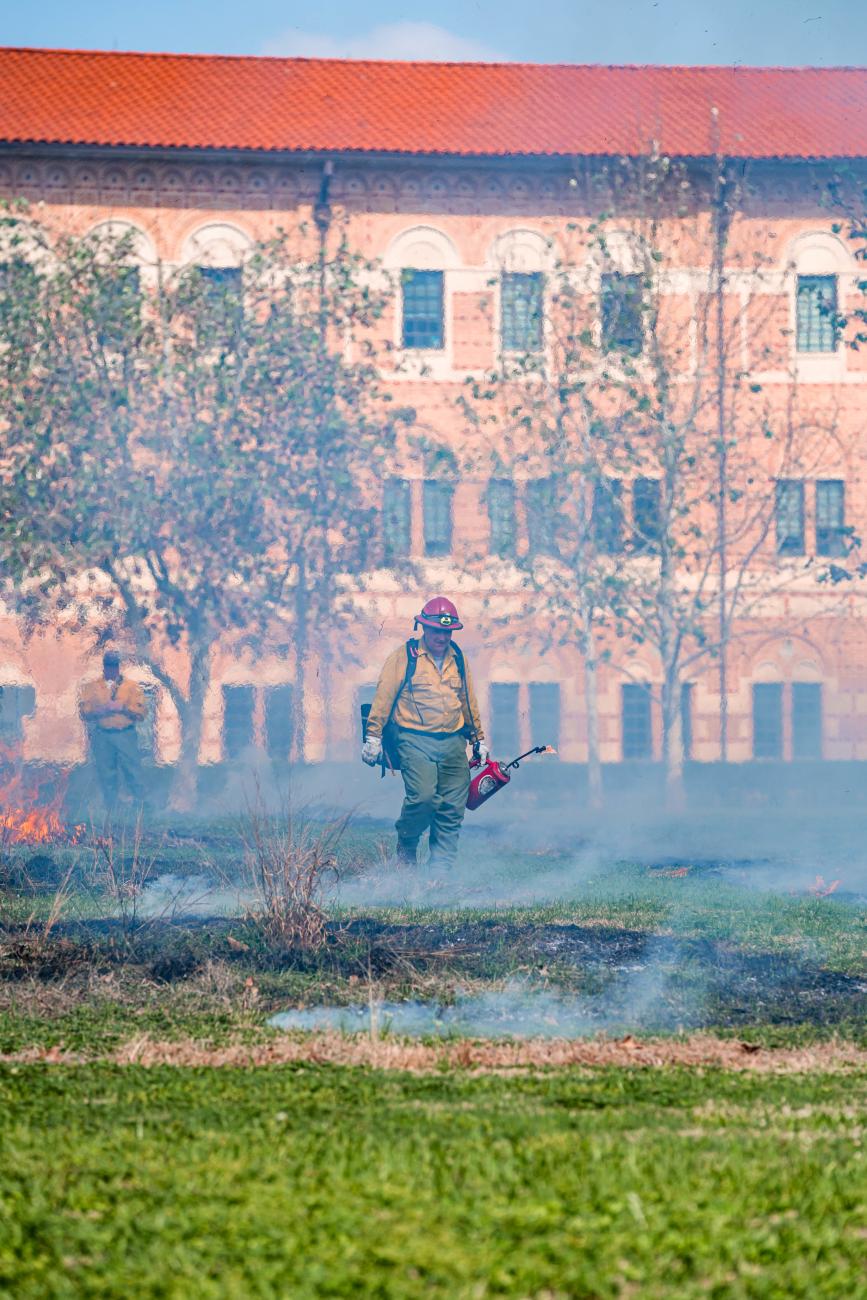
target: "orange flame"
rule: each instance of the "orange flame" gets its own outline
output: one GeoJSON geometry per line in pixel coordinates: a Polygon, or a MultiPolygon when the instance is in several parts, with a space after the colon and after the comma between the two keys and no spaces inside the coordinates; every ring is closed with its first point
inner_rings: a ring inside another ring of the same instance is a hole
{"type": "Polygon", "coordinates": [[[822,875],[817,875],[814,883],[809,889],[809,893],[818,898],[827,897],[836,891],[841,884],[841,880],[837,879],[827,884],[822,875]]]}
{"type": "Polygon", "coordinates": [[[26,777],[20,763],[15,760],[15,756],[0,752],[0,760],[7,769],[6,779],[0,786],[0,843],[23,845],[31,844],[79,843],[86,828],[82,826],[67,827],[60,814],[65,790],[65,782],[57,784],[50,800],[40,804],[41,793],[37,785],[26,777]]]}

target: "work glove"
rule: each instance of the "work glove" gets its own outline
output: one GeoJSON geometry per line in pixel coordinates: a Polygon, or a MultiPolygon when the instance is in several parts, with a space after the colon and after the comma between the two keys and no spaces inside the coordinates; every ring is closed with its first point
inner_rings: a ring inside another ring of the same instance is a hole
{"type": "Polygon", "coordinates": [[[484,767],[487,763],[489,759],[489,750],[487,746],[483,741],[478,741],[474,747],[474,758],[478,757],[478,767],[484,767]]]}
{"type": "Polygon", "coordinates": [[[370,736],[364,742],[362,749],[362,760],[366,765],[374,766],[379,762],[382,751],[382,740],[378,737],[370,736]]]}

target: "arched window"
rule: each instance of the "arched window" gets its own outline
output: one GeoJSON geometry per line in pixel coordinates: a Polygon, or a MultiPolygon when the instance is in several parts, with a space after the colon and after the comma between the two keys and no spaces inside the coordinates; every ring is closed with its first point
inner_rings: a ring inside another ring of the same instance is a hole
{"type": "Polygon", "coordinates": [[[845,305],[847,280],[854,272],[854,261],[844,243],[832,233],[816,230],[802,233],[788,246],[786,264],[792,276],[792,283],[795,348],[799,356],[832,355],[838,351],[840,315],[845,305]]]}
{"type": "Polygon", "coordinates": [[[399,276],[400,305],[398,346],[410,351],[435,352],[444,353],[448,347],[447,272],[461,264],[455,247],[445,234],[434,227],[420,226],[403,232],[391,243],[384,260],[385,267],[399,276]]]}
{"type": "Polygon", "coordinates": [[[252,245],[250,237],[239,228],[228,223],[209,223],[195,229],[184,241],[181,259],[183,265],[191,264],[218,270],[223,269],[240,268],[252,245]]]}
{"type": "Polygon", "coordinates": [[[496,270],[500,301],[499,320],[500,344],[503,352],[529,354],[541,352],[544,345],[544,331],[546,274],[553,262],[553,249],[540,233],[530,230],[518,229],[505,232],[496,239],[488,259],[496,270]]]}
{"type": "Polygon", "coordinates": [[[243,319],[243,264],[252,246],[252,240],[238,228],[227,223],[211,223],[200,227],[189,235],[183,246],[183,267],[194,268],[204,294],[205,320],[202,327],[203,335],[227,341],[233,337],[243,319]]]}
{"type": "Polygon", "coordinates": [[[102,318],[96,321],[99,339],[104,348],[122,347],[124,340],[130,337],[130,326],[136,332],[141,315],[143,290],[154,283],[157,254],[152,240],[138,227],[128,221],[112,219],[96,224],[88,233],[88,238],[97,244],[97,261],[106,265],[106,278],[100,277],[100,291],[94,311],[102,318]]]}
{"type": "Polygon", "coordinates": [[[113,242],[126,239],[130,249],[130,259],[142,267],[152,267],[157,261],[156,249],[152,240],[141,228],[126,220],[110,219],[98,223],[89,230],[88,236],[113,242]]]}

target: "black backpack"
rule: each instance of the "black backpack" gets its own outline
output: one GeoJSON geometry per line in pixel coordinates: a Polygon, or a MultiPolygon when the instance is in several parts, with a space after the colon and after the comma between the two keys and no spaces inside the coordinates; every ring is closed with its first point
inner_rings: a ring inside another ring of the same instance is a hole
{"type": "MultiPolygon", "coordinates": [[[[412,638],[406,641],[406,652],[407,660],[404,678],[394,698],[382,735],[382,751],[380,762],[383,778],[387,767],[394,771],[399,771],[401,767],[398,746],[398,729],[393,720],[397,705],[403,692],[410,684],[415,672],[418,655],[418,645],[416,640],[412,638]]],[[[464,655],[456,643],[452,642],[451,647],[454,653],[460,676],[466,711],[470,712],[464,655]]],[[[362,722],[362,739],[367,740],[367,727],[371,704],[363,704],[360,709],[362,722]]],[[[472,738],[475,730],[469,723],[462,730],[466,738],[472,738]]]]}

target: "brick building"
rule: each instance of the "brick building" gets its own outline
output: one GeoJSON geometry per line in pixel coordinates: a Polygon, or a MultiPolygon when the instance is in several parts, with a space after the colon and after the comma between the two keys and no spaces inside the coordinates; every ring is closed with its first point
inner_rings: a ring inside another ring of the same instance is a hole
{"type": "MultiPolygon", "coordinates": [[[[655,151],[705,167],[716,153],[738,161],[746,176],[726,291],[743,312],[743,370],[782,403],[796,381],[801,411],[834,424],[806,472],[777,489],[776,520],[761,560],[770,570],[795,556],[835,556],[844,528],[863,535],[867,502],[862,444],[867,351],[849,349],[824,308],[851,309],[860,275],[850,242],[834,228],[822,196],[829,179],[867,159],[867,71],[412,64],[8,50],[0,52],[0,196],[28,198],[69,229],[84,232],[107,222],[134,229],[142,262],[189,263],[231,272],[251,243],[296,220],[308,220],[328,172],[330,205],[345,218],[351,244],[395,273],[413,270],[383,327],[393,347],[386,378],[425,427],[457,445],[466,435],[455,400],[466,380],[494,365],[533,294],[543,301],[552,248],[574,221],[593,216],[592,179],[607,159],[655,151]],[[756,251],[765,266],[751,326],[742,268],[756,251]]],[[[399,546],[419,562],[420,590],[404,591],[385,570],[369,584],[382,632],[332,679],[327,700],[311,665],[307,759],[347,760],[356,753],[356,711],[387,649],[407,634],[422,593],[456,590],[495,748],[507,753],[543,731],[568,762],[584,762],[587,751],[583,664],[574,650],[547,648],[520,621],[520,575],[498,566],[499,595],[517,611],[512,633],[482,631],[484,580],[457,574],[466,555],[491,547],[502,553],[527,547],[527,500],[500,499],[472,476],[444,485],[407,454],[384,489],[384,512],[399,546]]],[[[730,657],[730,759],[867,759],[867,690],[860,583],[834,590],[810,576],[794,582],[730,657]]],[[[38,639],[25,646],[8,617],[0,641],[0,682],[6,687],[2,728],[33,758],[79,759],[84,744],[74,706],[78,684],[94,667],[80,638],[38,639]]],[[[253,742],[283,754],[290,743],[292,665],[277,657],[254,662],[216,655],[201,756],[204,763],[230,758],[253,742]]],[[[658,665],[615,645],[600,678],[600,755],[609,763],[660,756],[659,708],[642,684],[657,681],[658,665]]],[[[720,757],[716,669],[706,663],[691,682],[683,712],[689,757],[704,762],[720,757]]],[[[705,273],[686,252],[669,290],[687,331],[705,273]]],[[[161,699],[160,760],[176,756],[169,705],[161,699]]]]}

